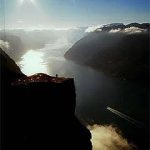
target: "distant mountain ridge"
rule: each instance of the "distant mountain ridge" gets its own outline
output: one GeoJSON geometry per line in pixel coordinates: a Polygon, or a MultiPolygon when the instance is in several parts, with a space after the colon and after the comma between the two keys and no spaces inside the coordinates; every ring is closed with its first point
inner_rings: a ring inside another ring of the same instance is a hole
{"type": "Polygon", "coordinates": [[[105,31],[109,31],[113,29],[122,29],[122,30],[127,28],[134,27],[142,29],[146,29],[149,30],[150,28],[150,23],[141,23],[143,24],[136,23],[132,23],[125,25],[122,23],[111,23],[113,24],[108,24],[101,27],[95,30],[96,31],[100,31],[98,30],[105,31]]]}

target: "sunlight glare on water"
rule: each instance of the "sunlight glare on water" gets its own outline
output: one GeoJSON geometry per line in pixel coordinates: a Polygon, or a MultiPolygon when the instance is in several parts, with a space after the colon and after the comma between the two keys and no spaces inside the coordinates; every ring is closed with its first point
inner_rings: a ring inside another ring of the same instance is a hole
{"type": "Polygon", "coordinates": [[[19,63],[19,64],[21,67],[22,72],[27,75],[32,75],[36,73],[46,73],[46,74],[48,73],[46,64],[43,59],[43,55],[45,55],[41,52],[39,52],[32,50],[30,50],[22,56],[22,60],[19,63]]]}

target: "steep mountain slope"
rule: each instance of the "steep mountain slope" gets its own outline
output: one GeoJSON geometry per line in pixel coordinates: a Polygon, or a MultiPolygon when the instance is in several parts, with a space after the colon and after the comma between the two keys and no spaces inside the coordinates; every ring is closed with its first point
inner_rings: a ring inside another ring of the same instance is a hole
{"type": "Polygon", "coordinates": [[[90,66],[98,70],[103,71],[108,74],[110,75],[124,80],[139,81],[145,82],[148,81],[148,72],[149,50],[149,24],[138,24],[134,23],[129,25],[117,24],[113,25],[113,24],[105,26],[98,30],[99,31],[95,30],[94,32],[90,33],[75,44],[65,55],[66,58],[74,61],[78,63],[90,66]]]}

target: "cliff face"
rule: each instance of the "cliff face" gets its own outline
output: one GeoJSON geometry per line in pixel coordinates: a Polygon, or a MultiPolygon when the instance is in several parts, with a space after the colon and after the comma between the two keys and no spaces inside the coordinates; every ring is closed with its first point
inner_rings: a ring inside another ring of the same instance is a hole
{"type": "Polygon", "coordinates": [[[84,150],[91,150],[92,148],[90,140],[91,139],[91,135],[88,129],[81,124],[75,116],[76,95],[75,92],[74,80],[73,79],[53,77],[43,74],[38,74],[28,77],[21,73],[20,69],[16,65],[14,61],[10,59],[8,55],[6,55],[1,49],[1,60],[6,60],[8,61],[3,61],[2,65],[1,70],[5,70],[2,76],[1,81],[3,80],[3,83],[1,84],[2,92],[1,94],[2,98],[2,104],[3,112],[2,116],[3,126],[3,138],[4,136],[3,147],[7,150],[15,149],[18,150],[23,149],[27,150],[34,149],[49,149],[84,150]],[[9,74],[5,77],[4,73],[9,74]]]}

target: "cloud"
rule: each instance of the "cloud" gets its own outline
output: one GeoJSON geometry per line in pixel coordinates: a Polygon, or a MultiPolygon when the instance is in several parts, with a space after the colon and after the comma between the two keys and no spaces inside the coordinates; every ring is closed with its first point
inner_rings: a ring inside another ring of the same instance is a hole
{"type": "Polygon", "coordinates": [[[80,30],[80,28],[76,27],[67,27],[65,28],[54,28],[52,29],[58,31],[62,31],[75,30],[80,30]]]}
{"type": "Polygon", "coordinates": [[[24,23],[24,21],[22,20],[17,20],[19,21],[15,21],[20,24],[24,23]]]}
{"type": "Polygon", "coordinates": [[[103,27],[103,25],[98,25],[96,26],[91,26],[86,29],[85,32],[90,33],[90,32],[94,32],[96,30],[97,31],[101,31],[103,30],[99,28],[103,27]]]}
{"type": "Polygon", "coordinates": [[[117,28],[119,29],[113,29],[108,32],[111,33],[119,33],[117,32],[124,33],[130,33],[128,34],[137,33],[141,33],[146,31],[146,29],[142,29],[137,27],[131,27],[123,29],[117,28]]]}
{"type": "Polygon", "coordinates": [[[112,125],[108,126],[92,125],[94,126],[88,126],[89,130],[90,129],[92,136],[92,138],[93,150],[135,150],[138,148],[132,144],[128,143],[128,141],[124,138],[122,136],[120,131],[116,128],[111,126],[112,125]]]}
{"type": "Polygon", "coordinates": [[[9,42],[1,40],[0,41],[0,49],[1,47],[4,51],[5,50],[10,48],[10,46],[9,42]]]}
{"type": "Polygon", "coordinates": [[[124,31],[126,33],[140,33],[145,31],[147,30],[136,27],[128,27],[130,28],[125,28],[124,31]]]}
{"type": "Polygon", "coordinates": [[[113,29],[108,32],[112,33],[116,33],[121,31],[121,29],[119,28],[117,29],[113,29]]]}

